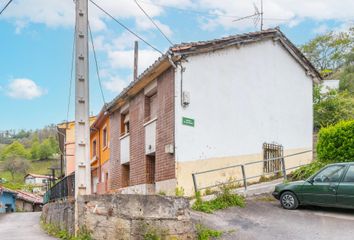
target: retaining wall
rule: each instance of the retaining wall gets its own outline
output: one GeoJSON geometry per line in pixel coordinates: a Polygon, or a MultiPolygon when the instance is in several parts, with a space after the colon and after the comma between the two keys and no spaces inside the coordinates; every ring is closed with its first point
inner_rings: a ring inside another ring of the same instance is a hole
{"type": "MultiPolygon", "coordinates": [[[[123,239],[142,239],[149,234],[162,236],[162,239],[178,239],[182,240],[187,239],[196,239],[194,226],[191,220],[189,210],[189,202],[186,198],[171,197],[155,195],[142,195],[117,194],[113,195],[89,195],[80,197],[78,201],[79,207],[79,226],[84,227],[91,232],[93,239],[101,240],[102,239],[123,239]]],[[[46,204],[43,209],[42,219],[47,223],[53,224],[72,233],[74,232],[74,202],[58,202],[46,204]]]]}

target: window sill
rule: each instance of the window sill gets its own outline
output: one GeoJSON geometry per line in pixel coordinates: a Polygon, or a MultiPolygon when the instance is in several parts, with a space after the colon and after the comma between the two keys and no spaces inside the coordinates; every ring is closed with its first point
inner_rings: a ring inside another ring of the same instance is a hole
{"type": "Polygon", "coordinates": [[[157,117],[156,117],[152,119],[143,124],[144,127],[148,125],[153,122],[157,121],[157,117]]]}
{"type": "Polygon", "coordinates": [[[129,131],[128,133],[126,133],[119,138],[121,140],[129,136],[130,135],[129,131]]]}

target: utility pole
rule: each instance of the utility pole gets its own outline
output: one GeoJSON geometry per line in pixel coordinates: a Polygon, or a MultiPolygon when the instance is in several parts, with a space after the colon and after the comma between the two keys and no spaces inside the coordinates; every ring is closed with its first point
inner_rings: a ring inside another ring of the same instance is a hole
{"type": "Polygon", "coordinates": [[[75,197],[76,201],[75,208],[75,232],[79,231],[78,220],[78,197],[81,195],[91,194],[91,178],[90,155],[89,157],[90,149],[90,133],[89,110],[89,91],[88,44],[88,0],[76,0],[76,28],[75,33],[76,43],[75,64],[76,68],[75,75],[75,197]]]}
{"type": "Polygon", "coordinates": [[[260,29],[262,32],[263,28],[263,0],[261,0],[261,14],[260,12],[261,18],[261,22],[260,29]]]}
{"type": "Polygon", "coordinates": [[[134,44],[134,74],[133,78],[135,79],[133,79],[134,81],[137,80],[138,74],[138,41],[135,41],[134,44]]]}

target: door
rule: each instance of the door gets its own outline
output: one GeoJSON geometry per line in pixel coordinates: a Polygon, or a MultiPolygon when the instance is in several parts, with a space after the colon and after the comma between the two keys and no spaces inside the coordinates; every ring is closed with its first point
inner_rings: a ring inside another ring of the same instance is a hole
{"type": "Polygon", "coordinates": [[[341,183],[339,184],[337,192],[337,203],[339,206],[348,207],[354,208],[354,165],[350,165],[352,166],[349,166],[348,170],[341,183]]]}
{"type": "Polygon", "coordinates": [[[323,205],[335,205],[337,201],[336,200],[336,196],[339,183],[344,172],[346,167],[342,165],[332,165],[322,170],[316,175],[314,177],[311,181],[305,183],[301,189],[302,201],[304,204],[323,205]]]}

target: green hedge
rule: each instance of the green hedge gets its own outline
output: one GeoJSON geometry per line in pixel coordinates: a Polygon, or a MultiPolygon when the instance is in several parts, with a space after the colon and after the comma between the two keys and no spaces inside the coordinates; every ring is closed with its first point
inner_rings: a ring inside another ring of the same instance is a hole
{"type": "Polygon", "coordinates": [[[343,121],[339,123],[329,127],[323,128],[319,131],[317,147],[317,153],[318,159],[322,162],[330,163],[331,162],[349,162],[354,161],[354,119],[349,121],[343,121]]]}

